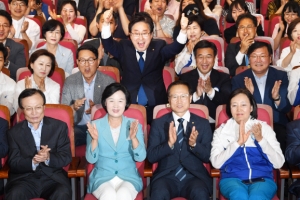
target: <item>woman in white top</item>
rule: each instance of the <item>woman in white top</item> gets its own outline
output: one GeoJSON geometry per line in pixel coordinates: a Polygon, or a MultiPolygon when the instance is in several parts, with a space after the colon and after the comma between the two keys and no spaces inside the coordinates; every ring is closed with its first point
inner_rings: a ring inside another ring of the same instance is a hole
{"type": "Polygon", "coordinates": [[[187,67],[191,66],[196,67],[196,63],[193,51],[194,46],[200,41],[202,36],[207,36],[207,35],[204,30],[203,32],[201,25],[202,27],[201,21],[197,15],[192,15],[188,17],[189,23],[187,29],[187,33],[188,41],[187,43],[181,52],[176,56],[175,61],[175,71],[178,75],[181,74],[181,70],[185,67],[187,67]]]}
{"type": "MultiPolygon", "coordinates": [[[[278,48],[279,47],[281,38],[285,37],[287,36],[286,32],[289,25],[292,21],[300,16],[300,8],[299,4],[293,1],[288,1],[290,2],[286,3],[281,14],[281,18],[280,22],[276,24],[273,30],[272,38],[274,39],[274,50],[275,52],[278,48]]],[[[277,50],[277,55],[279,55],[279,53],[277,50]]],[[[275,55],[275,58],[279,58],[275,55]]]]}
{"type": "Polygon", "coordinates": [[[45,49],[47,50],[54,55],[58,66],[64,70],[66,74],[66,77],[72,73],[72,69],[74,68],[74,63],[73,54],[71,50],[59,44],[60,41],[64,38],[65,32],[63,24],[57,20],[52,19],[46,22],[45,22],[42,28],[43,37],[45,38],[46,42],[46,44],[39,48],[37,49],[45,49]]]}
{"type": "MultiPolygon", "coordinates": [[[[78,10],[77,12],[76,2],[74,1],[64,1],[62,4],[61,14],[61,18],[65,28],[66,33],[65,34],[64,38],[67,39],[72,39],[77,41],[78,45],[80,45],[83,40],[86,33],[86,27],[83,27],[85,26],[79,24],[75,24],[75,19],[76,21],[78,10]]],[[[55,12],[50,9],[49,12],[50,15],[52,19],[57,19],[57,16],[55,12]]]]}
{"type": "Polygon", "coordinates": [[[300,18],[297,18],[291,22],[288,28],[287,33],[288,37],[291,41],[290,46],[283,49],[279,59],[276,64],[281,67],[285,69],[288,73],[288,77],[290,77],[290,72],[292,71],[293,67],[298,66],[300,65],[300,18]]]}
{"type": "Polygon", "coordinates": [[[173,34],[173,29],[175,25],[175,21],[170,18],[164,14],[166,10],[168,4],[168,0],[149,0],[151,9],[145,11],[149,13],[154,23],[154,37],[172,38],[173,34]]]}
{"type": "Polygon", "coordinates": [[[35,88],[40,90],[44,93],[46,98],[46,102],[52,104],[58,104],[60,99],[60,85],[54,81],[49,77],[54,73],[55,65],[55,58],[53,54],[44,49],[41,49],[34,52],[31,56],[29,60],[28,68],[32,74],[31,76],[17,82],[14,97],[14,107],[16,111],[18,108],[18,97],[21,92],[25,89],[30,88],[35,88]]]}

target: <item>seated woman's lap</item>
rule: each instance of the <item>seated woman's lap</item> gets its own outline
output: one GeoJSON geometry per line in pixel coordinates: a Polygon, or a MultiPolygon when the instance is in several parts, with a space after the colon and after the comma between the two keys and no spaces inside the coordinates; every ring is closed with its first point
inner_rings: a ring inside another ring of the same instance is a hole
{"type": "Polygon", "coordinates": [[[229,199],[234,200],[236,199],[241,200],[249,200],[268,199],[272,199],[276,193],[277,187],[274,181],[270,179],[265,179],[265,181],[247,185],[247,184],[242,183],[240,179],[234,178],[227,178],[221,180],[219,186],[220,184],[220,190],[223,196],[229,199]]]}
{"type": "Polygon", "coordinates": [[[125,200],[130,200],[135,199],[138,193],[135,189],[135,187],[129,182],[123,180],[116,176],[112,179],[100,185],[93,193],[93,194],[97,199],[106,200],[116,200],[120,199],[125,200]]]}

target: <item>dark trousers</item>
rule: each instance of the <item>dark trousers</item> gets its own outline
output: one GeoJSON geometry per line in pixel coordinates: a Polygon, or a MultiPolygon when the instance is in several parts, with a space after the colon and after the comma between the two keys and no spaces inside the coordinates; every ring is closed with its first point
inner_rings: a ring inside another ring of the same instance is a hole
{"type": "Polygon", "coordinates": [[[276,123],[273,124],[274,128],[274,132],[276,133],[276,137],[278,141],[280,144],[281,149],[283,153],[284,154],[285,154],[286,144],[286,127],[283,125],[276,123]]]}
{"type": "Polygon", "coordinates": [[[183,197],[190,200],[209,200],[210,198],[209,189],[208,189],[206,184],[200,179],[189,173],[187,173],[187,176],[181,181],[178,180],[175,176],[175,170],[164,176],[160,178],[151,183],[151,200],[169,200],[173,198],[179,197],[183,197]]]}
{"type": "Polygon", "coordinates": [[[17,180],[10,184],[8,183],[8,187],[5,188],[5,200],[27,200],[38,197],[47,199],[48,200],[68,200],[72,199],[71,186],[59,183],[55,181],[49,177],[40,170],[33,174],[24,178],[17,180]]]}
{"type": "Polygon", "coordinates": [[[87,126],[85,125],[75,125],[74,128],[75,145],[76,146],[86,145],[87,131],[87,126]]]}

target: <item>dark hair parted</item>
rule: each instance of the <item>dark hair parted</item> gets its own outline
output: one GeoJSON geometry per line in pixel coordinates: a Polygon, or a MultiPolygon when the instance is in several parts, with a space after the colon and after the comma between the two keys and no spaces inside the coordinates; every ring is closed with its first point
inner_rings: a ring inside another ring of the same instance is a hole
{"type": "Polygon", "coordinates": [[[38,50],[33,53],[32,54],[29,59],[29,61],[28,68],[33,75],[34,72],[32,68],[31,69],[31,64],[32,64],[41,56],[46,56],[50,58],[51,60],[51,70],[50,70],[48,75],[47,75],[48,77],[52,76],[53,72],[54,74],[55,66],[55,56],[51,53],[49,52],[45,49],[40,49],[38,50]]]}
{"type": "Polygon", "coordinates": [[[235,23],[235,22],[232,16],[232,12],[233,8],[237,8],[236,9],[240,8],[246,12],[244,13],[249,13],[249,11],[247,5],[244,0],[235,0],[237,1],[233,1],[229,7],[229,10],[227,15],[226,16],[226,22],[231,23],[235,23]]]}
{"type": "Polygon", "coordinates": [[[10,14],[6,11],[4,10],[0,10],[0,16],[1,16],[5,17],[8,21],[10,26],[12,25],[12,18],[10,14]]]}
{"type": "Polygon", "coordinates": [[[217,54],[217,49],[216,45],[212,42],[206,40],[202,40],[198,42],[194,47],[193,51],[195,58],[196,56],[196,54],[198,49],[207,48],[211,48],[213,50],[214,54],[213,56],[215,57],[217,54]]]}
{"type": "Polygon", "coordinates": [[[25,98],[30,97],[36,94],[39,94],[43,99],[43,107],[46,103],[46,99],[44,93],[40,90],[33,88],[29,88],[24,90],[20,93],[20,94],[18,98],[18,104],[20,109],[24,109],[24,107],[22,105],[22,100],[25,98]]]}
{"type": "MultiPolygon", "coordinates": [[[[101,11],[98,15],[97,13],[96,19],[96,23],[98,23],[99,24],[101,16],[102,16],[107,9],[103,9],[102,12],[101,11]]],[[[118,18],[116,13],[114,11],[113,13],[113,19],[114,19],[116,26],[118,23],[118,18]]]]}
{"type": "Polygon", "coordinates": [[[237,29],[240,23],[243,19],[247,19],[251,20],[254,26],[256,27],[258,26],[258,22],[256,17],[249,13],[246,13],[239,15],[235,24],[236,28],[237,26],[237,29]]]}
{"type": "MultiPolygon", "coordinates": [[[[284,31],[283,31],[281,36],[282,38],[284,37],[286,32],[285,31],[288,25],[286,21],[284,19],[285,12],[290,12],[297,13],[298,17],[300,16],[300,7],[298,3],[294,1],[288,1],[283,8],[281,14],[281,19],[284,25],[284,31]]],[[[278,32],[280,31],[280,27],[278,31],[278,32]]]]}
{"type": "Polygon", "coordinates": [[[250,103],[252,107],[253,108],[251,113],[250,114],[252,118],[257,119],[257,105],[255,100],[253,96],[248,89],[242,88],[240,88],[235,90],[230,94],[229,99],[226,105],[226,113],[230,119],[232,117],[231,108],[231,99],[240,94],[242,94],[246,95],[249,100],[250,103]]]}
{"type": "Polygon", "coordinates": [[[200,27],[202,31],[203,27],[202,29],[204,21],[203,19],[202,19],[197,15],[191,15],[187,17],[188,19],[188,25],[190,25],[194,22],[196,22],[200,27]]]}
{"type": "Polygon", "coordinates": [[[65,30],[64,26],[61,22],[57,20],[52,19],[47,21],[43,24],[42,29],[42,33],[44,38],[46,39],[46,32],[50,31],[54,31],[57,27],[60,27],[60,31],[61,35],[60,41],[63,40],[65,34],[65,30]]]}
{"type": "Polygon", "coordinates": [[[4,62],[5,62],[7,58],[8,52],[7,48],[2,44],[4,43],[0,43],[0,52],[4,53],[3,54],[3,58],[4,62]]]}
{"type": "Polygon", "coordinates": [[[151,17],[148,13],[144,12],[138,12],[140,13],[135,13],[132,18],[132,19],[129,24],[128,27],[129,32],[132,33],[132,28],[136,23],[143,22],[147,24],[148,24],[150,31],[150,33],[153,33],[154,26],[153,21],[151,17]]]}
{"type": "MultiPolygon", "coordinates": [[[[170,0],[165,0],[167,5],[168,5],[169,1],[170,0]]],[[[153,0],[149,0],[149,3],[152,3],[153,0]]]]}
{"type": "Polygon", "coordinates": [[[76,2],[72,0],[66,0],[68,1],[63,1],[61,5],[61,7],[60,14],[62,11],[64,6],[68,4],[69,4],[73,7],[76,18],[77,16],[77,9],[76,2]]]}
{"type": "Polygon", "coordinates": [[[169,86],[167,90],[168,99],[170,95],[170,91],[172,87],[179,85],[183,85],[187,87],[189,92],[189,95],[192,95],[192,91],[189,85],[186,81],[179,80],[172,82],[169,86]]]}
{"type": "Polygon", "coordinates": [[[297,18],[293,20],[289,25],[287,31],[288,38],[292,41],[294,41],[292,37],[292,33],[295,28],[297,25],[298,24],[300,23],[300,18],[297,18]]]}
{"type": "Polygon", "coordinates": [[[96,59],[98,59],[98,49],[97,49],[93,46],[89,44],[84,44],[78,48],[76,53],[76,57],[78,60],[79,52],[83,50],[88,50],[92,52],[95,56],[96,59]]]}
{"type": "MultiPolygon", "coordinates": [[[[28,6],[28,0],[16,0],[19,1],[23,2],[27,5],[25,6],[28,6]]],[[[8,0],[8,3],[11,4],[11,2],[14,0],[8,0]]]]}
{"type": "Polygon", "coordinates": [[[250,57],[250,56],[255,50],[259,48],[266,47],[268,51],[270,57],[273,53],[273,51],[271,45],[265,42],[255,41],[257,42],[255,42],[251,45],[250,46],[248,49],[247,54],[248,57],[250,57]]]}
{"type": "Polygon", "coordinates": [[[131,103],[131,98],[130,94],[126,88],[122,84],[118,83],[111,83],[111,84],[107,86],[104,90],[102,94],[102,97],[101,102],[102,106],[105,110],[107,113],[106,101],[108,98],[118,91],[122,91],[124,93],[126,100],[125,110],[127,110],[129,107],[131,103]]]}

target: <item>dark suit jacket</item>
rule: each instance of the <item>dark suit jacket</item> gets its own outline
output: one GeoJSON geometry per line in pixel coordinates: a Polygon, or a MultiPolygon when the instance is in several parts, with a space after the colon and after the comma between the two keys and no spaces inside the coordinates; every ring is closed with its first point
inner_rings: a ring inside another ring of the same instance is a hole
{"type": "MultiPolygon", "coordinates": [[[[85,17],[87,20],[87,24],[89,27],[89,25],[92,21],[95,16],[96,12],[95,6],[94,5],[94,1],[92,0],[79,0],[78,7],[79,8],[77,8],[80,13],[81,16],[85,16],[85,17]]],[[[57,5],[57,14],[60,14],[62,2],[63,3],[66,0],[58,0],[57,5]]],[[[86,27],[87,29],[88,31],[88,27],[86,27]]]]}
{"type": "MultiPolygon", "coordinates": [[[[0,118],[0,158],[2,158],[6,156],[8,151],[8,147],[7,138],[6,134],[8,129],[8,122],[4,119],[0,118]]],[[[1,161],[0,163],[0,169],[1,167],[1,161]]]]}
{"type": "Polygon", "coordinates": [[[9,148],[8,164],[10,168],[8,181],[7,184],[7,189],[16,181],[25,177],[29,177],[33,175],[41,169],[47,176],[55,181],[65,185],[70,185],[70,182],[65,171],[63,167],[69,164],[72,158],[69,139],[68,134],[68,129],[67,124],[63,122],[49,117],[43,117],[43,124],[41,134],[41,145],[48,145],[49,148],[51,148],[50,155],[50,161],[48,166],[43,163],[39,164],[35,171],[32,170],[32,160],[34,156],[37,152],[35,141],[28,124],[27,120],[20,122],[10,129],[7,135],[8,138],[9,148]]]}
{"type": "Polygon", "coordinates": [[[291,106],[287,97],[288,90],[287,92],[287,90],[289,82],[288,81],[287,74],[285,71],[281,71],[276,69],[272,67],[269,67],[266,83],[264,96],[264,100],[262,101],[258,87],[251,69],[249,69],[238,75],[232,78],[232,91],[239,88],[245,88],[244,78],[246,77],[251,78],[252,82],[254,86],[254,91],[253,95],[256,101],[256,103],[261,104],[266,104],[272,107],[273,113],[273,119],[274,123],[285,125],[288,121],[288,120],[285,114],[291,110],[291,106]],[[273,100],[271,92],[275,82],[275,81],[280,80],[283,82],[281,84],[279,93],[281,97],[280,104],[276,109],[275,105],[273,100]]]}
{"type": "Polygon", "coordinates": [[[240,43],[242,42],[238,42],[236,43],[232,43],[228,44],[227,49],[225,53],[225,67],[227,67],[229,69],[231,77],[232,76],[236,75],[235,74],[236,69],[240,66],[245,66],[246,64],[245,57],[244,57],[241,65],[238,64],[235,57],[238,53],[240,49],[240,43]]]}
{"type": "Polygon", "coordinates": [[[26,67],[26,62],[24,50],[24,46],[23,45],[18,43],[11,39],[7,38],[6,40],[5,47],[9,47],[10,51],[8,59],[10,61],[9,68],[8,68],[10,71],[10,77],[14,80],[16,81],[16,73],[19,68],[26,67]]]}
{"type": "MultiPolygon", "coordinates": [[[[287,127],[287,138],[286,143],[287,147],[285,153],[285,157],[287,162],[291,165],[298,166],[296,167],[300,168],[300,119],[298,119],[294,121],[288,123],[286,127],[287,127]]],[[[299,195],[300,187],[300,181],[298,178],[297,181],[293,182],[293,183],[290,187],[289,191],[296,195],[299,195]]]]}
{"type": "Polygon", "coordinates": [[[152,123],[148,142],[147,157],[150,163],[154,163],[158,162],[158,167],[154,173],[152,180],[153,181],[166,175],[177,168],[179,164],[180,164],[193,175],[200,179],[207,184],[207,189],[208,187],[211,194],[212,190],[212,179],[203,164],[209,162],[211,148],[212,134],[210,126],[208,120],[202,118],[195,115],[191,113],[190,122],[188,122],[185,135],[185,139],[180,152],[180,148],[177,142],[175,143],[173,151],[168,144],[169,134],[169,125],[173,118],[172,113],[168,113],[160,118],[154,119],[152,123]],[[188,139],[190,135],[193,125],[199,133],[196,146],[192,151],[188,144],[188,139]]]}
{"type": "Polygon", "coordinates": [[[129,91],[131,95],[131,103],[136,103],[138,91],[142,83],[148,99],[148,106],[154,106],[159,104],[163,104],[167,102],[167,97],[162,75],[164,66],[166,62],[177,54],[180,53],[184,46],[176,41],[168,45],[166,43],[164,40],[157,39],[153,39],[150,43],[147,49],[145,63],[143,72],[141,72],[139,66],[136,55],[136,50],[131,41],[129,40],[121,40],[118,42],[109,37],[108,39],[102,39],[103,47],[109,52],[116,58],[118,59],[122,66],[123,70],[123,74],[121,82],[129,91]]]}
{"type": "MultiPolygon", "coordinates": [[[[231,39],[235,37],[236,37],[237,29],[236,25],[234,25],[224,30],[224,37],[227,44],[229,44],[231,39]]],[[[256,31],[258,36],[264,36],[264,32],[260,23],[258,27],[257,26],[257,31],[256,31]]]]}
{"type": "MultiPolygon", "coordinates": [[[[216,114],[216,109],[219,105],[226,104],[228,100],[229,96],[231,92],[231,83],[230,76],[227,74],[218,71],[214,69],[213,68],[210,75],[211,85],[212,83],[212,88],[218,89],[218,91],[215,90],[215,95],[213,99],[211,101],[210,98],[206,95],[205,95],[204,99],[202,95],[198,101],[192,103],[205,105],[208,107],[209,111],[209,115],[214,119],[216,114]]],[[[188,82],[193,93],[196,92],[198,83],[199,75],[198,71],[199,70],[195,69],[191,71],[183,74],[178,78],[187,82],[188,82]]]]}

